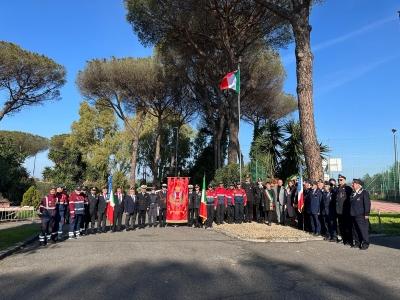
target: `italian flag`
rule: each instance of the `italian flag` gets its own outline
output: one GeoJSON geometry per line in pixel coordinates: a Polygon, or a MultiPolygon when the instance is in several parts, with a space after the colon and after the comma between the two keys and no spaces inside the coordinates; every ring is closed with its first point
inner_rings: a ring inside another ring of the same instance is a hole
{"type": "Polygon", "coordinates": [[[203,177],[203,181],[201,199],[200,206],[199,215],[202,219],[203,224],[207,218],[207,214],[206,197],[206,185],[205,174],[203,177]]]}
{"type": "Polygon", "coordinates": [[[106,214],[107,218],[112,225],[113,223],[114,211],[115,203],[113,191],[112,186],[112,175],[110,175],[108,179],[108,203],[106,211],[106,214]]]}
{"type": "Polygon", "coordinates": [[[240,91],[240,71],[238,70],[236,70],[225,75],[220,84],[220,88],[221,90],[232,89],[236,91],[238,94],[240,91]]]}

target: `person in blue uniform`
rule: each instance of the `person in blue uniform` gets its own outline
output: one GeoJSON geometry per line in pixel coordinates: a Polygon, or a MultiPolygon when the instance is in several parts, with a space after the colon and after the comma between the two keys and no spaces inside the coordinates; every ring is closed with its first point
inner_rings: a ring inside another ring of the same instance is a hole
{"type": "Polygon", "coordinates": [[[363,189],[363,181],[359,179],[353,179],[352,185],[353,191],[350,200],[350,213],[352,221],[352,226],[354,243],[352,247],[357,248],[364,250],[368,249],[369,245],[369,216],[371,205],[369,194],[367,190],[363,189]]]}
{"type": "Polygon", "coordinates": [[[319,235],[321,231],[321,227],[319,219],[321,200],[322,202],[322,193],[320,189],[318,189],[316,181],[312,181],[312,188],[310,192],[309,193],[310,200],[309,213],[311,217],[311,229],[314,235],[319,235]]]}

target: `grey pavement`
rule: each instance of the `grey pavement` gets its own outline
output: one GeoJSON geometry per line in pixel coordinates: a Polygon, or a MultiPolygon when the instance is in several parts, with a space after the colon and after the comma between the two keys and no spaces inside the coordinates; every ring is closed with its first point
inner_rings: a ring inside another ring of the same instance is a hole
{"type": "Polygon", "coordinates": [[[254,243],[237,240],[211,230],[178,227],[174,228],[149,228],[132,232],[110,233],[89,236],[76,240],[62,242],[42,248],[34,245],[0,261],[0,299],[221,299],[400,299],[400,237],[377,237],[367,252],[324,241],[314,241],[299,243],[254,243]]]}

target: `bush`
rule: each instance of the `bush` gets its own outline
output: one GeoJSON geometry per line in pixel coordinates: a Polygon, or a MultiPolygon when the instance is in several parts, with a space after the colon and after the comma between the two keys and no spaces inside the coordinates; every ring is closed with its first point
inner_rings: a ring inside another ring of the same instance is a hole
{"type": "Polygon", "coordinates": [[[39,192],[35,186],[31,186],[23,195],[23,199],[21,205],[24,206],[32,206],[36,209],[39,207],[41,198],[39,192]]]}
{"type": "MultiPolygon", "coordinates": [[[[216,170],[214,178],[215,179],[211,182],[214,184],[218,184],[218,183],[223,181],[224,185],[228,185],[233,182],[238,182],[239,180],[239,164],[229,164],[225,166],[216,170]]],[[[248,173],[248,166],[242,166],[242,180],[248,173]]]]}

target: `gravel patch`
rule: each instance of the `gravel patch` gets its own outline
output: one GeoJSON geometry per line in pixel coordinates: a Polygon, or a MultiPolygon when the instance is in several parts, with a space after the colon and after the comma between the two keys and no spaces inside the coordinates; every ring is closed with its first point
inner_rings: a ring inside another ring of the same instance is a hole
{"type": "Polygon", "coordinates": [[[254,242],[300,242],[312,240],[322,240],[322,237],[318,236],[317,237],[312,235],[307,232],[302,231],[289,226],[284,226],[273,224],[270,227],[265,224],[251,222],[253,223],[232,224],[228,224],[216,225],[212,228],[216,231],[225,234],[225,235],[243,240],[254,242]]]}

